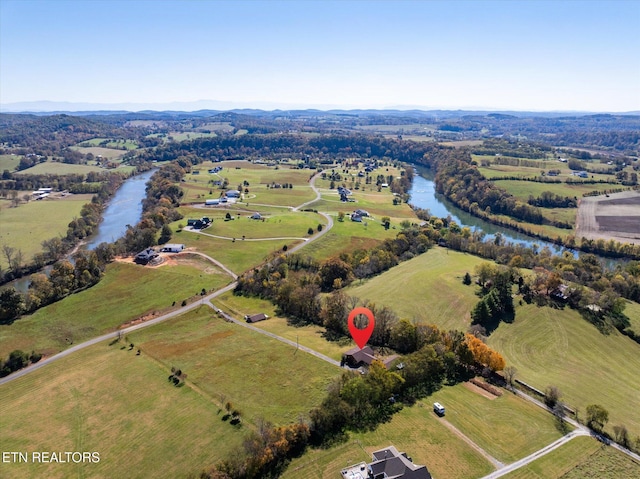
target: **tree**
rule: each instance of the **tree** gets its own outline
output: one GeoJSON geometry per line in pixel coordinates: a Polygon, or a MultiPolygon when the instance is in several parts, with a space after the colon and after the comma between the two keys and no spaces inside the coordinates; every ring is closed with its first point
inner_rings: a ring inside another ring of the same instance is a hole
{"type": "Polygon", "coordinates": [[[318,271],[320,279],[320,286],[323,291],[330,291],[333,289],[334,281],[337,279],[341,279],[343,287],[353,281],[354,277],[351,265],[337,257],[335,257],[327,260],[322,263],[318,271]]]}
{"type": "Polygon", "coordinates": [[[587,426],[594,430],[598,431],[602,431],[602,430],[608,421],[609,417],[609,412],[605,408],[597,404],[593,404],[586,407],[586,414],[587,426]]]}
{"type": "Polygon", "coordinates": [[[553,409],[556,405],[560,399],[562,395],[559,389],[555,386],[549,386],[545,389],[545,403],[548,407],[553,409]]]}
{"type": "Polygon", "coordinates": [[[470,272],[466,272],[463,278],[463,284],[466,285],[470,285],[472,281],[471,276],[469,273],[470,272]]]}
{"type": "Polygon", "coordinates": [[[172,235],[172,231],[168,224],[164,224],[162,228],[160,237],[158,241],[158,244],[164,244],[168,242],[171,239],[172,235]]]}
{"type": "Polygon", "coordinates": [[[622,425],[617,425],[613,427],[615,440],[620,444],[626,447],[630,446],[629,445],[629,439],[628,432],[626,426],[622,425]]]}
{"type": "Polygon", "coordinates": [[[339,211],[338,214],[338,221],[343,222],[345,217],[345,213],[343,211],[339,211]]]}
{"type": "Polygon", "coordinates": [[[9,323],[20,316],[24,310],[24,301],[22,295],[13,288],[8,288],[0,291],[0,324],[9,323]]]}
{"type": "Polygon", "coordinates": [[[313,235],[314,233],[314,232],[313,228],[309,227],[311,228],[308,228],[307,234],[309,235],[313,235]]]}
{"type": "Polygon", "coordinates": [[[503,371],[504,376],[508,386],[512,389],[513,389],[515,380],[517,374],[517,370],[514,366],[510,365],[511,366],[506,366],[503,371]]]}
{"type": "Polygon", "coordinates": [[[384,229],[388,230],[390,226],[390,217],[386,216],[385,216],[381,218],[381,224],[386,228],[384,229]]]}

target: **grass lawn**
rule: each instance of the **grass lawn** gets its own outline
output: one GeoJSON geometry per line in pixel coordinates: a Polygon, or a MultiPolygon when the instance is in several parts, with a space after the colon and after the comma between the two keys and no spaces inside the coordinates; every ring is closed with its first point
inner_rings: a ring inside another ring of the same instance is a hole
{"type": "Polygon", "coordinates": [[[0,156],[0,171],[8,170],[12,173],[18,166],[22,157],[18,155],[5,154],[0,156]]]}
{"type": "Polygon", "coordinates": [[[525,457],[543,447],[560,438],[563,434],[555,427],[555,418],[537,406],[505,391],[502,396],[490,399],[459,384],[453,387],[444,387],[424,401],[427,409],[435,400],[447,408],[445,419],[487,452],[502,462],[509,463],[525,457]]]}
{"type": "Polygon", "coordinates": [[[351,434],[350,442],[325,450],[311,450],[300,458],[293,460],[282,479],[304,479],[311,478],[334,479],[340,477],[340,470],[346,466],[356,464],[363,461],[370,462],[373,451],[393,445],[401,452],[406,452],[416,464],[426,465],[430,473],[436,478],[461,479],[479,478],[493,471],[493,467],[478,453],[441,423],[433,413],[431,408],[419,402],[415,406],[405,408],[394,416],[390,422],[379,426],[375,431],[363,433],[351,434]]]}
{"type": "Polygon", "coordinates": [[[388,271],[359,285],[351,286],[345,292],[362,300],[367,299],[379,306],[388,306],[402,318],[417,319],[424,323],[434,324],[443,329],[456,329],[466,331],[470,322],[470,311],[477,302],[476,289],[474,285],[466,286],[462,284],[462,278],[466,272],[473,274],[475,267],[486,261],[477,257],[437,247],[411,260],[402,263],[388,271]]]}
{"type": "Polygon", "coordinates": [[[96,157],[99,155],[110,160],[116,159],[121,157],[127,153],[127,150],[108,148],[98,146],[84,147],[76,146],[70,148],[84,154],[92,153],[96,157]]]}
{"type": "MultiPolygon", "coordinates": [[[[237,274],[241,273],[252,267],[263,263],[269,255],[282,249],[285,244],[290,248],[301,242],[297,240],[282,240],[254,241],[250,242],[242,241],[240,236],[236,241],[215,238],[202,234],[184,231],[173,234],[172,241],[182,243],[189,247],[194,247],[199,251],[208,255],[218,260],[237,274]]],[[[179,221],[171,225],[175,230],[179,221]]],[[[216,234],[213,229],[210,234],[216,234]]],[[[180,220],[185,224],[185,220],[180,220]]]]}
{"type": "Polygon", "coordinates": [[[67,348],[72,345],[116,329],[121,324],[151,312],[171,308],[173,300],[179,305],[183,299],[199,294],[203,287],[208,291],[217,289],[231,281],[231,277],[206,262],[197,266],[191,260],[189,265],[163,266],[154,269],[131,264],[115,263],[108,266],[106,274],[97,285],[39,310],[33,314],[22,318],[9,325],[0,325],[0,357],[6,358],[14,348],[28,352],[33,350],[54,353],[67,348]]]}
{"type": "Polygon", "coordinates": [[[570,406],[579,408],[580,417],[584,419],[587,405],[597,403],[609,411],[609,422],[606,429],[610,434],[614,425],[626,425],[632,438],[640,434],[640,414],[637,409],[640,380],[637,373],[640,369],[640,346],[628,338],[615,331],[608,335],[602,334],[575,311],[568,309],[561,310],[524,304],[516,307],[516,320],[511,324],[502,323],[489,339],[488,344],[499,351],[505,358],[508,364],[515,366],[518,371],[518,378],[541,390],[550,385],[558,386],[563,396],[563,400],[570,406]]]}
{"type": "Polygon", "coordinates": [[[94,451],[99,453],[100,462],[83,464],[63,463],[6,463],[0,465],[0,476],[6,479],[32,477],[64,478],[79,477],[176,478],[195,473],[225,457],[241,446],[246,427],[237,428],[221,420],[218,403],[188,386],[177,388],[167,382],[170,370],[144,354],[137,356],[135,350],[122,349],[120,344],[101,343],[81,351],[0,387],[0,441],[3,451],[31,451],[94,451]]]}
{"type": "Polygon", "coordinates": [[[507,479],[580,479],[588,478],[617,479],[633,479],[640,476],[640,465],[628,457],[610,447],[605,446],[591,437],[577,437],[557,449],[527,465],[503,477],[507,479]]]}
{"type": "Polygon", "coordinates": [[[526,202],[531,194],[535,197],[540,196],[543,192],[548,191],[564,197],[564,196],[581,198],[583,194],[593,191],[620,187],[622,185],[616,184],[578,184],[556,183],[542,183],[527,181],[506,180],[495,182],[495,185],[505,190],[514,196],[526,202]]]}
{"type": "MultiPolygon", "coordinates": [[[[79,217],[83,205],[89,203],[92,195],[70,195],[64,198],[52,200],[34,201],[23,203],[15,208],[0,208],[0,245],[6,245],[22,251],[24,261],[29,262],[35,254],[42,251],[41,243],[54,237],[66,235],[68,225],[75,217],[79,217]]],[[[5,256],[0,255],[0,266],[6,269],[7,265],[5,256]]]]}
{"type": "Polygon", "coordinates": [[[292,212],[287,209],[262,213],[264,220],[254,220],[250,218],[252,212],[240,212],[239,218],[235,212],[230,212],[235,219],[230,221],[225,221],[226,210],[215,208],[208,209],[181,207],[180,211],[185,217],[177,223],[186,224],[186,219],[192,218],[196,219],[206,215],[213,220],[213,224],[202,233],[241,239],[243,235],[248,239],[285,237],[308,238],[308,229],[313,228],[315,232],[319,223],[326,227],[326,219],[320,215],[312,212],[292,212]]]}
{"type": "MultiPolygon", "coordinates": [[[[48,161],[44,163],[40,163],[32,167],[15,173],[18,174],[54,174],[58,175],[77,174],[85,174],[92,171],[98,172],[105,171],[105,170],[97,166],[84,165],[78,164],[67,164],[58,162],[48,161]]],[[[129,172],[134,170],[134,167],[127,166],[123,166],[109,171],[122,172],[129,172]]]]}
{"type": "Polygon", "coordinates": [[[340,374],[339,368],[272,338],[258,334],[239,325],[227,322],[217,317],[209,307],[203,306],[180,317],[150,328],[128,335],[128,339],[143,351],[161,362],[167,367],[176,366],[188,374],[188,380],[211,397],[229,401],[240,411],[245,420],[254,421],[261,417],[277,424],[284,424],[297,421],[301,415],[305,415],[324,398],[329,381],[340,374]]]}
{"type": "Polygon", "coordinates": [[[346,338],[340,342],[331,342],[324,339],[323,334],[325,329],[316,325],[294,326],[288,325],[286,319],[277,316],[275,306],[270,301],[253,297],[236,296],[229,292],[214,300],[213,303],[236,318],[241,319],[247,314],[265,313],[269,316],[268,320],[256,323],[254,326],[293,341],[299,341],[300,345],[308,347],[339,361],[343,353],[354,346],[353,342],[346,338]]]}

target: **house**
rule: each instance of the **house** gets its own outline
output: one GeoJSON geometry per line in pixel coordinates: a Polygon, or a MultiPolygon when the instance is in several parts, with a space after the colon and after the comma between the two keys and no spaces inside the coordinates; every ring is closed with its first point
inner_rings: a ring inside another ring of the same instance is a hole
{"type": "Polygon", "coordinates": [[[569,287],[565,284],[560,284],[555,290],[550,293],[550,296],[558,300],[563,301],[567,301],[569,298],[569,292],[570,294],[569,287]]]}
{"type": "Polygon", "coordinates": [[[370,216],[368,212],[366,210],[358,209],[355,211],[355,215],[356,214],[363,217],[368,217],[370,216]]]}
{"type": "Polygon", "coordinates": [[[187,226],[192,228],[195,229],[202,229],[208,227],[211,223],[211,219],[207,217],[203,217],[200,219],[188,219],[187,222],[187,226]]]}
{"type": "Polygon", "coordinates": [[[366,346],[363,348],[355,347],[351,349],[344,353],[342,359],[342,363],[352,368],[357,368],[363,366],[370,366],[375,358],[374,352],[370,346],[366,346]]]}
{"type": "Polygon", "coordinates": [[[134,263],[139,264],[145,265],[158,257],[160,255],[152,248],[148,248],[135,255],[134,259],[134,263]]]}
{"type": "Polygon", "coordinates": [[[255,323],[261,321],[263,321],[269,318],[267,314],[262,313],[258,313],[260,314],[249,315],[245,315],[245,319],[247,323],[255,323]]]}
{"type": "Polygon", "coordinates": [[[185,249],[185,245],[183,244],[171,244],[167,243],[162,246],[160,251],[162,252],[166,252],[177,253],[181,252],[185,249]]]}
{"type": "Polygon", "coordinates": [[[577,176],[583,178],[588,178],[589,175],[588,174],[586,171],[580,171],[578,172],[573,172],[573,176],[577,176]]]}
{"type": "Polygon", "coordinates": [[[251,219],[258,220],[262,219],[262,215],[261,217],[260,213],[257,212],[250,216],[251,219]]]}
{"type": "Polygon", "coordinates": [[[362,217],[356,213],[352,213],[354,214],[351,214],[351,221],[358,222],[362,222],[362,217]]]}
{"type": "Polygon", "coordinates": [[[400,453],[394,446],[390,446],[372,453],[372,462],[368,464],[363,462],[342,470],[341,472],[343,479],[433,479],[426,466],[414,464],[411,458],[405,453],[400,453]]]}
{"type": "Polygon", "coordinates": [[[228,190],[227,192],[226,190],[225,196],[228,198],[240,198],[241,193],[237,190],[228,190]]]}

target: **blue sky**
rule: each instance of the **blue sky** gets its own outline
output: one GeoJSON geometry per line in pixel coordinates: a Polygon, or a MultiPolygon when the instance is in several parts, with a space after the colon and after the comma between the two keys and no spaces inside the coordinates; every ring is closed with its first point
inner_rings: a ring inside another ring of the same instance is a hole
{"type": "Polygon", "coordinates": [[[131,1],[0,0],[0,103],[49,100],[54,101],[119,104],[126,103],[147,104],[217,100],[249,107],[275,108],[308,107],[401,107],[535,110],[628,111],[640,109],[640,0],[610,1],[392,1],[131,1]]]}

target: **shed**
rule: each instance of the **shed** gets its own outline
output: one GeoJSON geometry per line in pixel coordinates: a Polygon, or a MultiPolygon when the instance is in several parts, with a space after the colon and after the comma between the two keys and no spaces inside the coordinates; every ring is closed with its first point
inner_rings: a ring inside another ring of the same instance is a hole
{"type": "Polygon", "coordinates": [[[251,219],[259,220],[263,218],[262,217],[260,213],[257,212],[250,216],[251,219]]]}
{"type": "Polygon", "coordinates": [[[255,323],[261,321],[263,321],[269,318],[267,314],[262,313],[258,313],[260,314],[249,315],[245,315],[245,319],[247,323],[255,323]]]}
{"type": "Polygon", "coordinates": [[[205,201],[205,205],[208,206],[219,205],[220,203],[220,199],[208,199],[205,201]]]}
{"type": "Polygon", "coordinates": [[[178,253],[184,250],[186,245],[182,244],[170,244],[166,243],[168,244],[163,245],[160,251],[163,252],[167,252],[178,253]]]}

